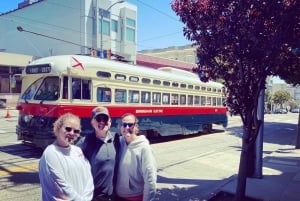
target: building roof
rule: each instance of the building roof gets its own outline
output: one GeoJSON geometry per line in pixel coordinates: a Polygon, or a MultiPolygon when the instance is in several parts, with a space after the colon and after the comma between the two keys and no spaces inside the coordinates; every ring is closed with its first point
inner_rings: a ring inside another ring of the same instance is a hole
{"type": "Polygon", "coordinates": [[[34,57],[29,55],[18,54],[12,53],[0,52],[0,65],[9,66],[25,66],[29,64],[30,62],[34,60],[34,57]]]}
{"type": "Polygon", "coordinates": [[[158,57],[137,53],[136,58],[136,64],[153,68],[168,67],[172,67],[185,70],[191,70],[192,68],[197,66],[198,65],[194,63],[190,63],[177,60],[169,59],[158,57]]]}

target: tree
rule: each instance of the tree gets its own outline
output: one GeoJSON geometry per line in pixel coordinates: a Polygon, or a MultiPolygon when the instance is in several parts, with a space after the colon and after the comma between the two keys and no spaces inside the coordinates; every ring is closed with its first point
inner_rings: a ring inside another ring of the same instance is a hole
{"type": "Polygon", "coordinates": [[[272,99],[275,104],[279,104],[280,106],[280,108],[282,108],[284,103],[291,99],[291,96],[289,92],[285,90],[280,90],[276,91],[273,95],[272,99]]]}
{"type": "Polygon", "coordinates": [[[173,0],[171,4],[172,8],[180,18],[185,25],[183,31],[186,38],[192,41],[197,46],[198,68],[193,70],[198,73],[200,79],[205,82],[211,79],[216,79],[220,78],[224,80],[226,103],[231,114],[239,114],[242,120],[244,129],[242,140],[242,147],[235,200],[241,201],[245,198],[246,182],[247,177],[252,175],[253,165],[252,161],[254,152],[254,145],[261,126],[263,122],[257,118],[257,111],[260,94],[264,91],[265,87],[266,77],[270,75],[279,75],[279,73],[290,75],[291,71],[279,71],[283,68],[299,68],[300,60],[299,55],[293,53],[294,48],[299,47],[298,44],[300,36],[300,10],[299,1],[295,0],[281,0],[277,1],[269,0],[262,1],[210,0],[173,0]]]}

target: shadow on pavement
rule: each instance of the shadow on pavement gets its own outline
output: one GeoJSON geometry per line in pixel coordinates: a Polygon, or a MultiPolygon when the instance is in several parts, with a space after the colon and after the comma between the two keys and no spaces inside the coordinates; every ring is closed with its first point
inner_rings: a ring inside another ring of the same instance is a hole
{"type": "MultiPolygon", "coordinates": [[[[294,124],[290,123],[267,122],[264,122],[264,129],[263,142],[266,143],[270,143],[282,145],[294,145],[295,143],[296,138],[297,134],[297,123],[294,124]],[[270,133],[264,132],[270,128],[271,127],[276,130],[276,135],[273,134],[275,133],[270,133]]],[[[231,127],[226,129],[226,131],[228,131],[238,137],[242,137],[243,131],[242,126],[237,126],[239,127],[231,127]]]]}
{"type": "Polygon", "coordinates": [[[213,197],[213,193],[211,195],[212,189],[216,190],[223,185],[224,185],[232,180],[232,177],[226,178],[222,180],[207,180],[203,179],[203,180],[196,179],[172,178],[168,178],[160,176],[158,176],[158,183],[163,184],[173,184],[173,188],[172,189],[168,188],[159,188],[156,196],[156,200],[160,200],[165,201],[165,200],[180,201],[189,201],[193,200],[197,201],[201,200],[202,201],[204,197],[206,198],[213,197]]]}
{"type": "Polygon", "coordinates": [[[24,158],[35,158],[37,159],[41,157],[43,150],[32,146],[31,146],[24,144],[12,144],[14,145],[10,145],[0,146],[0,151],[6,153],[24,158]]]}

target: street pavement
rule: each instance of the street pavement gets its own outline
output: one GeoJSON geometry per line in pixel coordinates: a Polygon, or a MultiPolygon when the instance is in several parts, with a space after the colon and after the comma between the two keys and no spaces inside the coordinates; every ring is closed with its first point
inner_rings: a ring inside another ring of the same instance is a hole
{"type": "MultiPolygon", "coordinates": [[[[227,149],[203,153],[198,153],[192,158],[181,158],[176,165],[180,165],[180,172],[177,167],[168,165],[167,161],[159,161],[158,178],[158,193],[157,200],[168,201],[206,201],[212,198],[220,191],[231,193],[235,193],[237,182],[237,175],[240,156],[240,139],[237,139],[235,135],[231,135],[224,133],[219,133],[218,136],[219,143],[227,141],[236,141],[236,147],[232,146],[227,149]],[[189,171],[192,169],[197,169],[197,171],[189,171]]],[[[273,150],[271,151],[264,151],[263,156],[263,177],[259,179],[251,178],[247,178],[246,196],[266,201],[300,201],[300,150],[296,150],[293,145],[279,144],[266,144],[266,150],[273,150]]],[[[16,121],[18,114],[16,110],[9,110],[9,118],[6,118],[7,114],[6,110],[0,109],[0,134],[6,132],[2,129],[4,124],[9,121],[16,121]]],[[[163,146],[163,144],[152,144],[154,151],[156,146],[163,146]]],[[[203,140],[214,136],[208,135],[203,138],[203,140]]],[[[160,153],[155,153],[158,157],[160,153]]],[[[188,150],[188,144],[186,149],[188,150]]]]}

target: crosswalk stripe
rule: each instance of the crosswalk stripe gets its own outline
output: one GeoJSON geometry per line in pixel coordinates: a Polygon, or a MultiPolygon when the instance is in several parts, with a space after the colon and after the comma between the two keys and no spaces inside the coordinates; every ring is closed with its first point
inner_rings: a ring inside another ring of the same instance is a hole
{"type": "Polygon", "coordinates": [[[6,168],[4,167],[0,167],[0,176],[6,176],[14,173],[27,172],[37,171],[38,169],[38,163],[34,163],[32,164],[20,166],[14,166],[6,168]]]}

